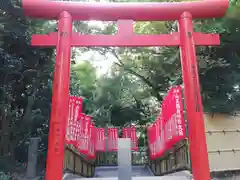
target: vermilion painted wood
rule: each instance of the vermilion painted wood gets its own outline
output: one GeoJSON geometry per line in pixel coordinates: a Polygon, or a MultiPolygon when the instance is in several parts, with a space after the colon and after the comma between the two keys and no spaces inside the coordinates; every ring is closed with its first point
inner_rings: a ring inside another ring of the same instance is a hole
{"type": "Polygon", "coordinates": [[[186,11],[190,13],[194,19],[197,18],[205,18],[222,17],[225,13],[228,8],[229,4],[229,0],[208,0],[185,2],[173,2],[139,3],[98,3],[76,2],[59,1],[41,0],[21,0],[22,6],[24,10],[25,15],[37,18],[52,19],[58,19],[59,14],[63,11],[69,12],[74,20],[91,20],[112,21],[116,21],[120,19],[128,19],[138,21],[157,21],[178,20],[181,14],[186,11]]]}
{"type": "MultiPolygon", "coordinates": [[[[82,35],[79,33],[73,33],[71,41],[71,46],[76,47],[84,47],[82,46],[89,47],[98,46],[105,47],[109,46],[114,47],[134,47],[138,46],[138,47],[161,46],[176,46],[180,45],[180,38],[179,33],[168,34],[154,35],[127,35],[123,34],[119,35],[82,35]]],[[[196,46],[210,45],[211,46],[220,44],[220,39],[218,34],[205,34],[198,32],[194,32],[193,35],[196,46]]],[[[42,46],[47,47],[45,46],[51,47],[56,46],[57,40],[57,33],[51,33],[48,35],[33,35],[31,43],[33,46],[42,46]]]]}
{"type": "Polygon", "coordinates": [[[56,46],[56,61],[54,74],[53,89],[52,103],[51,114],[51,118],[49,130],[48,147],[47,161],[46,170],[46,180],[61,180],[64,166],[64,150],[65,138],[69,107],[69,93],[70,71],[71,44],[72,24],[71,15],[66,12],[62,12],[59,17],[58,32],[58,38],[59,36],[58,42],[56,46]]]}
{"type": "Polygon", "coordinates": [[[184,86],[184,90],[186,107],[187,115],[189,136],[191,161],[194,180],[210,180],[210,174],[208,156],[206,141],[204,123],[202,102],[200,93],[200,89],[198,71],[198,65],[196,55],[195,44],[193,36],[193,28],[192,17],[190,13],[184,12],[179,21],[180,43],[181,60],[182,70],[182,74],[184,86]]]}

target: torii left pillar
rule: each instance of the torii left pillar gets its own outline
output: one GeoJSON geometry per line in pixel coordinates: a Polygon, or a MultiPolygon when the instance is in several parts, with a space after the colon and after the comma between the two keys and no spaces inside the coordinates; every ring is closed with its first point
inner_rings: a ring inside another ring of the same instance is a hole
{"type": "Polygon", "coordinates": [[[48,142],[48,149],[46,170],[46,180],[58,180],[62,179],[62,173],[58,173],[63,171],[64,153],[65,146],[64,146],[66,130],[66,122],[68,118],[68,108],[65,107],[69,102],[70,63],[71,55],[71,46],[72,24],[72,20],[71,16],[68,12],[64,11],[59,14],[58,31],[58,40],[56,48],[56,59],[54,76],[53,87],[52,107],[51,114],[50,128],[48,142]]]}
{"type": "Polygon", "coordinates": [[[50,128],[48,142],[48,149],[46,170],[46,180],[58,180],[62,179],[62,173],[58,173],[63,171],[64,154],[64,150],[65,146],[64,147],[66,128],[66,123],[68,116],[68,109],[66,106],[69,102],[69,93],[70,71],[71,45],[72,25],[72,20],[71,16],[68,12],[64,11],[59,14],[58,31],[57,35],[58,41],[56,47],[56,59],[54,76],[53,87],[52,107],[51,114],[50,128]]]}

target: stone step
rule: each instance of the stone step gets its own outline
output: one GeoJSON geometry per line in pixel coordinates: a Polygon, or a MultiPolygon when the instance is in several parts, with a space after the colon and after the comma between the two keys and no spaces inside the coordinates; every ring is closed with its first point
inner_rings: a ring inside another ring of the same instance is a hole
{"type": "MultiPolygon", "coordinates": [[[[164,176],[153,176],[153,175],[150,170],[147,166],[133,166],[132,169],[132,180],[192,180],[192,178],[191,174],[187,171],[182,171],[168,175],[164,176]]],[[[117,171],[117,167],[97,167],[96,170],[96,177],[92,178],[85,178],[73,175],[70,174],[64,177],[63,180],[118,180],[117,174],[118,175],[117,171]]]]}
{"type": "MultiPolygon", "coordinates": [[[[95,177],[117,177],[118,175],[118,168],[117,166],[114,166],[110,167],[96,167],[95,172],[95,177]]],[[[151,171],[148,166],[132,166],[132,177],[141,176],[153,176],[152,172],[151,171]]]]}

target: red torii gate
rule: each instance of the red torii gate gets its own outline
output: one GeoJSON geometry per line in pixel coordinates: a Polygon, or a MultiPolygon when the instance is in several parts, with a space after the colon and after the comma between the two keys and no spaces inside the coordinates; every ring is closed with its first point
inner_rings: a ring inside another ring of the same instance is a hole
{"type": "Polygon", "coordinates": [[[228,8],[229,4],[228,0],[211,0],[187,2],[163,3],[93,3],[71,2],[40,0],[21,0],[22,6],[26,15],[31,17],[58,20],[58,32],[47,35],[32,35],[32,45],[37,46],[56,46],[57,52],[54,81],[51,118],[50,125],[48,152],[46,176],[46,180],[58,180],[62,179],[62,175],[64,156],[64,150],[66,121],[68,116],[69,80],[71,47],[92,46],[118,46],[122,47],[145,46],[180,46],[181,54],[181,59],[184,87],[184,91],[187,110],[187,117],[189,125],[189,132],[190,150],[194,180],[210,180],[209,166],[203,115],[202,102],[200,93],[198,72],[195,45],[220,45],[219,36],[216,34],[204,34],[197,32],[193,32],[193,28],[192,19],[222,17],[228,8]],[[89,20],[118,21],[118,35],[82,35],[78,33],[72,33],[72,20],[89,20]],[[132,21],[167,21],[170,20],[178,20],[179,33],[156,35],[134,35],[132,21]]]}

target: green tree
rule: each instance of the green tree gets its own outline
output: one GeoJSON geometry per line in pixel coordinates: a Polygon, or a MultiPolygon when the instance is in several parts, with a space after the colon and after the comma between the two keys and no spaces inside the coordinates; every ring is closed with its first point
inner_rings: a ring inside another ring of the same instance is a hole
{"type": "Polygon", "coordinates": [[[52,58],[54,53],[53,49],[49,48],[34,48],[29,45],[30,34],[37,32],[43,33],[54,29],[50,22],[38,21],[30,21],[29,19],[25,18],[21,9],[15,7],[15,1],[6,0],[0,2],[0,12],[1,16],[0,21],[1,26],[0,31],[0,72],[1,76],[0,89],[0,121],[1,125],[0,130],[1,134],[0,147],[0,155],[2,170],[6,169],[8,172],[16,171],[16,161],[21,162],[27,162],[27,145],[30,137],[35,136],[40,136],[42,140],[40,144],[40,151],[46,152],[47,144],[48,121],[49,119],[51,103],[51,91],[53,64],[52,58]],[[44,29],[47,27],[52,27],[52,29],[44,29]]]}

